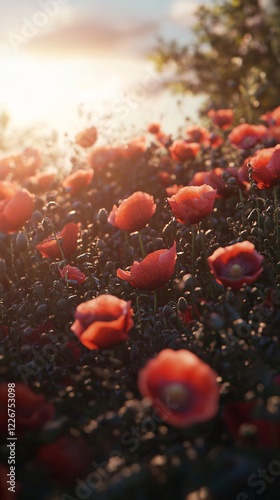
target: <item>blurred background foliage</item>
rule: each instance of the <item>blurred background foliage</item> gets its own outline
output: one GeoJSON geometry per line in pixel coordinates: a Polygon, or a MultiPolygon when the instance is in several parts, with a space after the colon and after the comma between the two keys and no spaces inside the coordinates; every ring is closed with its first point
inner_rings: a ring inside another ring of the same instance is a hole
{"type": "Polygon", "coordinates": [[[243,118],[250,123],[254,123],[265,111],[271,110],[280,104],[279,84],[280,80],[280,0],[238,0],[222,1],[217,0],[210,6],[201,6],[197,11],[197,22],[194,28],[194,41],[192,45],[182,46],[174,41],[170,42],[160,39],[151,56],[159,72],[163,72],[168,68],[173,75],[167,84],[178,92],[189,92],[195,94],[206,93],[206,100],[201,109],[201,115],[211,109],[227,108],[231,107],[235,109],[237,119],[243,118]]]}

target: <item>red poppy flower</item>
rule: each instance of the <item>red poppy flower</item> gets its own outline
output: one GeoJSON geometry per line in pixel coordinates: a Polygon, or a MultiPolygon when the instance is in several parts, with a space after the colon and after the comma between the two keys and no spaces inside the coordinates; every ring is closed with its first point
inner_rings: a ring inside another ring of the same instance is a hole
{"type": "Polygon", "coordinates": [[[196,423],[205,421],[214,417],[218,411],[219,397],[219,389],[216,381],[217,375],[207,364],[203,362],[194,354],[189,351],[185,350],[174,351],[170,349],[164,349],[154,359],[150,360],[142,370],[140,370],[138,378],[138,386],[142,396],[151,398],[153,404],[157,411],[164,421],[178,427],[186,427],[196,423]]]}
{"type": "Polygon", "coordinates": [[[135,261],[130,268],[130,271],[124,271],[119,268],[117,271],[117,276],[121,279],[129,282],[134,288],[153,291],[165,285],[170,279],[174,271],[176,260],[176,242],[174,242],[172,247],[168,250],[158,250],[149,254],[140,262],[135,261]]]}
{"type": "Polygon", "coordinates": [[[262,264],[264,259],[264,257],[256,251],[254,245],[248,241],[245,241],[233,244],[224,248],[220,247],[207,259],[212,273],[214,274],[216,280],[225,286],[231,287],[234,290],[240,289],[243,284],[250,284],[254,283],[263,270],[262,264]]]}
{"type": "Polygon", "coordinates": [[[214,169],[209,171],[203,171],[197,172],[189,183],[189,185],[198,186],[205,184],[209,185],[217,191],[216,198],[225,198],[229,196],[232,192],[231,188],[226,187],[226,183],[223,177],[224,173],[228,173],[232,177],[234,177],[238,182],[238,173],[237,169],[233,168],[223,169],[218,167],[214,169]]]}
{"type": "Polygon", "coordinates": [[[197,125],[192,125],[194,126],[191,126],[186,129],[187,141],[190,142],[202,144],[204,147],[208,147],[210,144],[210,135],[209,131],[205,128],[197,125]]]}
{"type": "Polygon", "coordinates": [[[72,326],[71,329],[83,345],[92,350],[108,349],[128,340],[128,333],[134,325],[132,318],[133,311],[130,307],[130,303],[111,295],[101,295],[96,298],[81,304],[77,308],[75,314],[75,321],[72,326]]]}
{"type": "Polygon", "coordinates": [[[250,160],[250,164],[252,171],[251,177],[256,183],[259,189],[269,188],[274,186],[280,184],[280,147],[276,148],[267,148],[261,151],[255,156],[250,160]]]}
{"type": "Polygon", "coordinates": [[[224,141],[223,142],[223,138],[219,135],[215,133],[211,133],[210,136],[210,144],[213,150],[214,149],[215,149],[222,145],[224,141]]]}
{"type": "Polygon", "coordinates": [[[8,197],[0,202],[0,232],[8,233],[12,233],[20,229],[31,217],[33,210],[34,203],[33,196],[26,190],[22,190],[15,193],[13,197],[8,197]]]}
{"type": "Polygon", "coordinates": [[[37,452],[37,461],[41,464],[48,470],[57,481],[68,484],[74,482],[77,477],[84,478],[89,472],[90,466],[92,459],[92,453],[86,441],[82,438],[75,438],[66,436],[58,438],[54,443],[42,445],[37,452]]]}
{"type": "Polygon", "coordinates": [[[265,121],[269,126],[280,126],[280,105],[273,110],[269,112],[268,112],[261,116],[261,119],[265,121]]]}
{"type": "Polygon", "coordinates": [[[94,145],[97,140],[97,130],[95,127],[91,127],[82,131],[76,135],[76,144],[84,148],[88,148],[94,145]]]}
{"type": "Polygon", "coordinates": [[[216,191],[209,185],[204,184],[201,186],[186,186],[179,190],[177,194],[168,199],[173,214],[177,220],[183,224],[197,224],[212,212],[216,195],[216,191]]]}
{"type": "Polygon", "coordinates": [[[255,425],[258,443],[262,446],[269,448],[280,447],[280,421],[270,420],[263,417],[257,417],[256,412],[258,405],[258,400],[253,400],[251,401],[236,401],[226,404],[223,413],[224,418],[229,431],[234,438],[238,438],[240,427],[244,424],[250,424],[255,425]]]}
{"type": "MultiPolygon", "coordinates": [[[[35,393],[27,386],[23,383],[19,382],[15,384],[15,422],[16,430],[18,433],[26,429],[40,428],[43,424],[52,419],[53,419],[55,412],[54,406],[46,401],[44,395],[35,393]]],[[[7,433],[8,423],[8,416],[7,412],[8,404],[8,383],[0,383],[0,428],[3,433],[7,433]]]]}
{"type": "Polygon", "coordinates": [[[170,197],[178,193],[178,191],[184,187],[183,185],[179,185],[175,184],[166,188],[166,192],[167,196],[171,196],[170,197]]]}
{"type": "Polygon", "coordinates": [[[137,160],[146,150],[147,149],[146,140],[144,136],[142,138],[142,136],[133,139],[129,142],[123,146],[119,146],[117,149],[119,153],[120,156],[125,159],[133,160],[137,160]]]}
{"type": "Polygon", "coordinates": [[[172,176],[171,175],[169,172],[165,171],[161,171],[157,173],[157,176],[159,180],[163,187],[168,187],[171,181],[172,176]]]}
{"type": "Polygon", "coordinates": [[[268,134],[268,130],[265,126],[261,125],[252,125],[247,123],[243,123],[235,127],[231,132],[228,137],[230,143],[242,149],[252,148],[262,141],[268,134]]]}
{"type": "Polygon", "coordinates": [[[91,183],[94,174],[93,170],[88,170],[78,169],[80,170],[75,171],[65,178],[62,185],[65,188],[73,193],[75,193],[80,190],[87,186],[91,183]]]}
{"type": "Polygon", "coordinates": [[[17,185],[13,183],[10,182],[0,181],[0,207],[3,200],[5,205],[5,200],[10,199],[12,199],[18,191],[17,185]]]}
{"type": "Polygon", "coordinates": [[[148,223],[156,210],[156,205],[153,196],[143,192],[138,191],[122,201],[118,208],[115,204],[108,217],[108,222],[119,229],[131,232],[138,231],[144,228],[148,223]]]}
{"type": "Polygon", "coordinates": [[[75,281],[78,283],[76,284],[81,284],[85,281],[86,277],[86,275],[76,267],[70,266],[71,265],[67,265],[60,270],[60,274],[62,278],[64,278],[68,280],[75,281]]]}
{"type": "Polygon", "coordinates": [[[2,172],[2,175],[6,174],[13,174],[13,178],[20,180],[27,178],[34,175],[37,170],[41,167],[42,163],[41,155],[37,149],[33,148],[26,148],[22,153],[16,154],[6,157],[2,158],[0,162],[0,172],[2,172]]]}
{"type": "Polygon", "coordinates": [[[172,158],[174,160],[179,162],[195,158],[200,150],[200,144],[196,142],[188,143],[187,141],[181,140],[175,140],[171,146],[169,147],[169,151],[172,158]]]}
{"type": "Polygon", "coordinates": [[[29,183],[28,181],[27,185],[32,191],[32,188],[43,191],[47,190],[51,188],[53,184],[57,174],[57,170],[55,169],[49,169],[42,172],[38,172],[35,176],[31,177],[29,183]]]}
{"type": "MultiPolygon", "coordinates": [[[[66,224],[62,230],[56,234],[58,240],[63,251],[65,258],[67,259],[71,257],[75,251],[77,247],[77,242],[80,225],[72,222],[66,224]]],[[[62,257],[59,245],[53,235],[48,236],[43,242],[36,245],[36,249],[41,253],[43,257],[62,260],[62,257]]]]}
{"type": "Polygon", "coordinates": [[[224,130],[231,128],[233,121],[234,117],[234,113],[232,109],[221,109],[216,111],[212,110],[211,109],[208,113],[208,117],[212,120],[212,123],[221,129],[224,130]]]}
{"type": "Polygon", "coordinates": [[[161,127],[159,123],[151,123],[148,127],[148,132],[155,135],[159,133],[161,131],[161,127]]]}
{"type": "Polygon", "coordinates": [[[100,170],[106,167],[111,163],[112,163],[117,160],[118,154],[116,148],[108,146],[99,146],[101,147],[96,147],[90,151],[88,158],[88,163],[92,168],[96,170],[100,170]]]}

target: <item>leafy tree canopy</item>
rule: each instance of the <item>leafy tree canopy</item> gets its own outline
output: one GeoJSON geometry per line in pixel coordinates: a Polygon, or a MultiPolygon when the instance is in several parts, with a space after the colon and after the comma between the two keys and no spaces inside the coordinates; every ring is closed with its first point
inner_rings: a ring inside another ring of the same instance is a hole
{"type": "Polygon", "coordinates": [[[194,29],[194,43],[189,46],[180,46],[176,41],[168,42],[160,39],[152,56],[157,68],[161,72],[170,66],[173,71],[172,85],[179,91],[190,92],[195,94],[204,93],[208,96],[203,108],[204,113],[209,108],[234,108],[238,117],[243,117],[249,122],[254,122],[263,112],[272,109],[280,104],[279,84],[280,80],[280,0],[233,0],[223,1],[215,0],[211,6],[201,6],[197,12],[197,23],[194,29]]]}

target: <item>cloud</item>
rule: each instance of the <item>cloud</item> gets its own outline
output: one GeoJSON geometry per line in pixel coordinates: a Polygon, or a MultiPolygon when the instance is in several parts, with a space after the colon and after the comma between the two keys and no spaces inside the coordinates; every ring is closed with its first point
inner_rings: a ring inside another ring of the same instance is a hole
{"type": "Polygon", "coordinates": [[[54,55],[73,56],[82,54],[86,55],[102,53],[106,53],[110,54],[124,51],[127,53],[144,53],[147,47],[147,43],[157,30],[159,25],[154,21],[134,21],[125,20],[125,21],[109,19],[105,22],[104,19],[93,18],[87,19],[80,17],[65,25],[55,26],[53,30],[46,32],[37,34],[31,39],[26,47],[28,51],[43,54],[54,55]]]}

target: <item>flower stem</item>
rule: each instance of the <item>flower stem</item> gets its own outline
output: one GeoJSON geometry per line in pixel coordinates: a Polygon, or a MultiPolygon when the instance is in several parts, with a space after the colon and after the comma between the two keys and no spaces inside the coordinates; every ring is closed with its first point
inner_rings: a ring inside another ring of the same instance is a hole
{"type": "Polygon", "coordinates": [[[278,205],[278,199],[277,186],[275,186],[273,191],[274,199],[274,208],[275,226],[276,237],[277,253],[279,249],[279,224],[278,205]]]}
{"type": "Polygon", "coordinates": [[[154,314],[156,314],[157,308],[157,292],[155,289],[153,293],[154,305],[154,314]]]}
{"type": "Polygon", "coordinates": [[[191,273],[194,279],[195,273],[195,269],[196,251],[195,241],[196,235],[196,228],[194,224],[193,223],[191,227],[192,241],[192,250],[191,254],[192,256],[191,269],[191,273]]]}
{"type": "Polygon", "coordinates": [[[143,259],[144,258],[145,258],[146,255],[145,252],[142,239],[141,231],[139,231],[138,234],[140,246],[143,259]]]}

